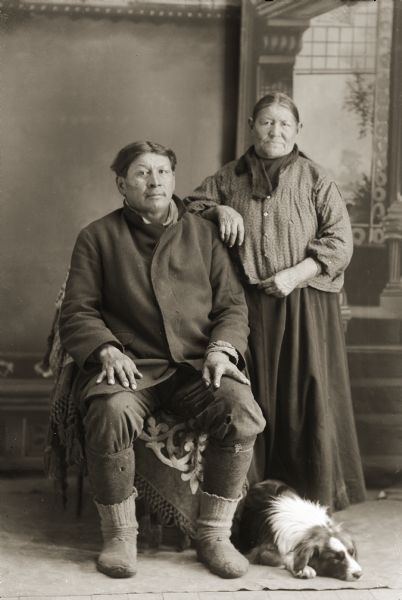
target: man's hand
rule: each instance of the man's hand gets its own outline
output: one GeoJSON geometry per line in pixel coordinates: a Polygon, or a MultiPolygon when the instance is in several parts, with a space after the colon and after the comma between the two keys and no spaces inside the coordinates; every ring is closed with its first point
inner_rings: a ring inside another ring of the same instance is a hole
{"type": "Polygon", "coordinates": [[[206,357],[203,368],[202,377],[207,386],[211,386],[211,382],[215,388],[219,388],[222,376],[225,375],[247,385],[251,385],[249,381],[245,376],[230,360],[226,353],[215,351],[209,353],[206,357]]]}
{"type": "Polygon", "coordinates": [[[105,379],[107,379],[107,383],[111,385],[115,384],[116,375],[124,387],[130,387],[133,389],[137,389],[136,378],[142,378],[142,374],[138,370],[134,362],[126,355],[113,345],[104,345],[98,353],[98,357],[102,365],[102,370],[95,383],[100,383],[105,379]]]}
{"type": "Polygon", "coordinates": [[[236,242],[238,246],[243,245],[245,233],[243,217],[234,209],[228,206],[222,205],[218,205],[216,209],[217,220],[219,228],[220,237],[222,241],[230,247],[233,247],[236,242]]]}

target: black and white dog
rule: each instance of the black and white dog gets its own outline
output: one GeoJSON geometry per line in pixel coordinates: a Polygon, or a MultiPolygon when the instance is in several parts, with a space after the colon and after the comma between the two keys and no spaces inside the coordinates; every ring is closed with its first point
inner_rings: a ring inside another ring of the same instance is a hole
{"type": "Polygon", "coordinates": [[[278,480],[267,480],[252,486],[248,491],[241,514],[238,527],[239,549],[243,551],[252,563],[273,566],[283,566],[297,578],[311,578],[317,575],[335,578],[348,581],[355,581],[361,577],[363,571],[357,561],[356,548],[351,536],[340,525],[335,523],[324,506],[301,498],[296,492],[278,480]]]}

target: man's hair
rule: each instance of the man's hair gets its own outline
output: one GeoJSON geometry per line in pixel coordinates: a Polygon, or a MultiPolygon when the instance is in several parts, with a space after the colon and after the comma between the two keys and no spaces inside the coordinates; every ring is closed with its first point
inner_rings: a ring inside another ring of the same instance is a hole
{"type": "Polygon", "coordinates": [[[177,161],[176,156],[173,150],[155,142],[147,141],[137,141],[122,148],[117,154],[110,168],[115,172],[116,176],[126,177],[129,168],[133,161],[137,159],[141,155],[145,153],[154,153],[159,155],[168,157],[171,164],[172,171],[175,171],[177,161]]]}

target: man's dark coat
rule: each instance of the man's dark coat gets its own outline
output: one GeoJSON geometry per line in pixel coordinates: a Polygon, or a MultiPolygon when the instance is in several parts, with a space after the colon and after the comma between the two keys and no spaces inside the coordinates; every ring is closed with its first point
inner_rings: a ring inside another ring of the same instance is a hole
{"type": "Polygon", "coordinates": [[[209,343],[218,340],[229,342],[244,356],[249,332],[244,294],[225,247],[219,239],[215,225],[198,216],[183,212],[181,202],[177,199],[180,215],[177,222],[167,227],[146,225],[125,206],[90,224],[80,232],[73,253],[65,297],[61,310],[60,327],[61,340],[65,349],[74,359],[80,369],[93,375],[100,367],[93,362],[93,352],[105,343],[111,343],[128,353],[145,376],[138,383],[138,389],[150,386],[165,378],[179,364],[187,363],[198,369],[202,368],[204,354],[209,343]]]}

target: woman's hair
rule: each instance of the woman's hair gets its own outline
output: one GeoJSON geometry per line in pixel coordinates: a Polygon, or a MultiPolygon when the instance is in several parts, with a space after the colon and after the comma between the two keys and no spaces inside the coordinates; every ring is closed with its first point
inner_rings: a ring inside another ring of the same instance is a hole
{"type": "Polygon", "coordinates": [[[148,141],[137,141],[126,146],[121,149],[116,156],[111,166],[112,171],[118,176],[126,177],[129,168],[133,161],[137,159],[141,155],[145,153],[154,153],[159,155],[168,157],[171,164],[172,171],[175,171],[177,160],[174,151],[160,144],[148,141]]]}
{"type": "Polygon", "coordinates": [[[255,120],[259,112],[265,108],[270,106],[276,104],[286,107],[293,115],[297,123],[301,123],[300,122],[299,112],[295,104],[291,98],[287,95],[281,92],[273,92],[264,96],[255,104],[252,115],[253,120],[255,120]]]}

